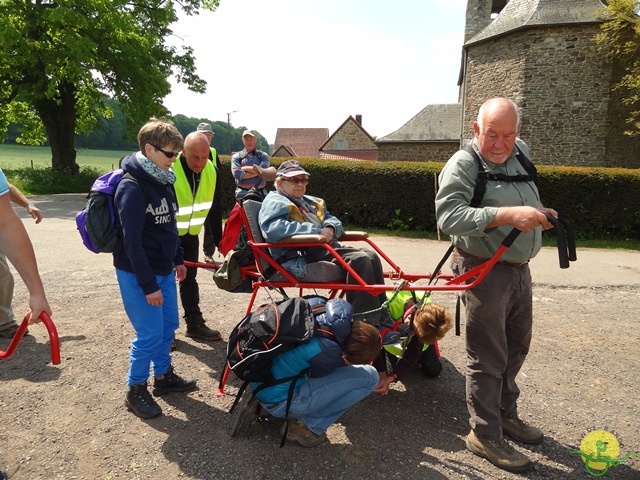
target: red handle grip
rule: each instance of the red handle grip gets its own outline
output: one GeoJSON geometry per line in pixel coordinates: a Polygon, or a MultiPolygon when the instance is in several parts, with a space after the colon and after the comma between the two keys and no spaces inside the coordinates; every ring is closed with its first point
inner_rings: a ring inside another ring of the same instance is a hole
{"type": "MultiPolygon", "coordinates": [[[[40,318],[47,329],[50,340],[51,354],[52,364],[56,365],[60,364],[60,346],[58,334],[55,325],[49,315],[45,312],[41,312],[39,319],[40,318]]],[[[0,351],[0,358],[9,358],[14,354],[28,327],[28,317],[26,314],[14,335],[14,336],[9,346],[6,351],[0,351]]]]}

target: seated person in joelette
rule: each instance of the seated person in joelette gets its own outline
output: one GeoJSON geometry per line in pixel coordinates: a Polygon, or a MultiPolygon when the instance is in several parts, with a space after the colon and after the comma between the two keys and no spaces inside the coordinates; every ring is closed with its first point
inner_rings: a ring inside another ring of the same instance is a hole
{"type": "MultiPolygon", "coordinates": [[[[276,172],[275,184],[276,190],[269,193],[264,200],[259,215],[259,223],[264,238],[271,243],[276,243],[287,237],[299,234],[320,234],[324,242],[329,243],[337,252],[367,284],[384,284],[384,279],[381,261],[375,252],[371,250],[342,246],[336,241],[344,232],[341,221],[329,213],[323,199],[305,194],[310,175],[296,160],[282,162],[276,172]]],[[[345,298],[353,307],[354,315],[364,312],[375,311],[366,317],[365,321],[377,326],[385,320],[379,308],[386,299],[385,293],[375,296],[359,291],[348,291],[345,298]]],[[[337,263],[330,252],[321,247],[307,248],[306,255],[292,258],[282,263],[283,267],[299,278],[306,277],[306,264],[322,260],[337,263]]],[[[287,250],[273,248],[270,254],[278,260],[287,250]]],[[[347,283],[353,284],[358,283],[347,274],[347,283]]]]}

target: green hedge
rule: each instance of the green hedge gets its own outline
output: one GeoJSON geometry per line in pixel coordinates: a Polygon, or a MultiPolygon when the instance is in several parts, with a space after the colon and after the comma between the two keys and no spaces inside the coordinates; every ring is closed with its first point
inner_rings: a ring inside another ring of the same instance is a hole
{"type": "MultiPolygon", "coordinates": [[[[308,193],[326,199],[330,212],[352,227],[365,229],[369,228],[436,232],[434,204],[435,178],[442,168],[443,163],[345,161],[337,160],[299,159],[311,175],[308,193]]],[[[631,169],[538,166],[539,184],[543,204],[556,209],[573,224],[577,238],[596,240],[601,239],[640,239],[640,170],[631,169]]],[[[29,194],[44,194],[78,192],[88,192],[92,182],[102,172],[84,167],[79,175],[69,175],[52,172],[49,168],[22,168],[4,170],[10,181],[29,194]]],[[[234,182],[230,170],[230,157],[222,157],[223,169],[219,178],[226,215],[234,205],[234,182]]],[[[277,166],[286,159],[273,158],[272,165],[277,166]]]]}
{"type": "MultiPolygon", "coordinates": [[[[312,176],[306,192],[325,198],[331,213],[342,219],[345,223],[362,228],[387,228],[436,232],[434,194],[435,190],[434,177],[442,170],[443,163],[341,161],[337,160],[298,159],[312,176]]],[[[590,239],[640,239],[640,170],[628,169],[538,166],[539,183],[543,204],[555,209],[573,224],[577,238],[590,239]]],[[[230,208],[233,204],[233,180],[230,174],[222,176],[222,187],[225,193],[224,204],[230,208]]],[[[230,172],[229,158],[223,160],[224,169],[230,172]]],[[[271,163],[276,166],[286,159],[273,158],[271,163]]]]}

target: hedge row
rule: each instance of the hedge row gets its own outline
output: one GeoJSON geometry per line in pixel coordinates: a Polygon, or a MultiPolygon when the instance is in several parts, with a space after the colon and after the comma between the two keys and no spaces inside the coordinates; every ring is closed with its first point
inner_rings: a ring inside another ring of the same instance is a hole
{"type": "MultiPolygon", "coordinates": [[[[370,228],[436,231],[434,204],[435,179],[442,168],[442,163],[340,161],[336,160],[298,159],[311,176],[307,193],[325,198],[330,212],[350,225],[365,229],[370,228]]],[[[613,238],[640,238],[640,170],[628,169],[538,166],[539,186],[543,203],[555,209],[572,223],[578,238],[598,239],[613,238]]],[[[233,194],[234,186],[228,158],[222,160],[224,169],[220,185],[223,190],[223,200],[227,214],[234,203],[233,194]]],[[[271,163],[276,166],[286,159],[273,158],[271,163]]]]}

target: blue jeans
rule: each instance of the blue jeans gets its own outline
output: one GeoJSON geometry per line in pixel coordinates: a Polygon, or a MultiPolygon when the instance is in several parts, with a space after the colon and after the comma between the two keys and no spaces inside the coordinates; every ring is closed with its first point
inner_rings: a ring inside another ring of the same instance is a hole
{"type": "MultiPolygon", "coordinates": [[[[300,386],[294,393],[289,412],[289,418],[298,418],[314,433],[320,435],[352,406],[356,403],[369,395],[375,388],[379,381],[379,376],[375,368],[369,365],[351,365],[339,368],[332,373],[323,377],[311,378],[300,386]]],[[[284,418],[286,410],[286,401],[262,404],[267,411],[275,417],[284,418]]]]}
{"type": "Polygon", "coordinates": [[[159,306],[150,306],[134,274],[116,268],[116,273],[125,310],[136,332],[136,336],[132,342],[130,353],[130,365],[127,377],[127,385],[133,385],[146,382],[149,377],[150,367],[153,366],[154,376],[166,374],[171,366],[170,352],[175,330],[179,324],[176,281],[173,273],[166,276],[156,276],[156,280],[160,286],[163,297],[163,304],[159,306]]]}

